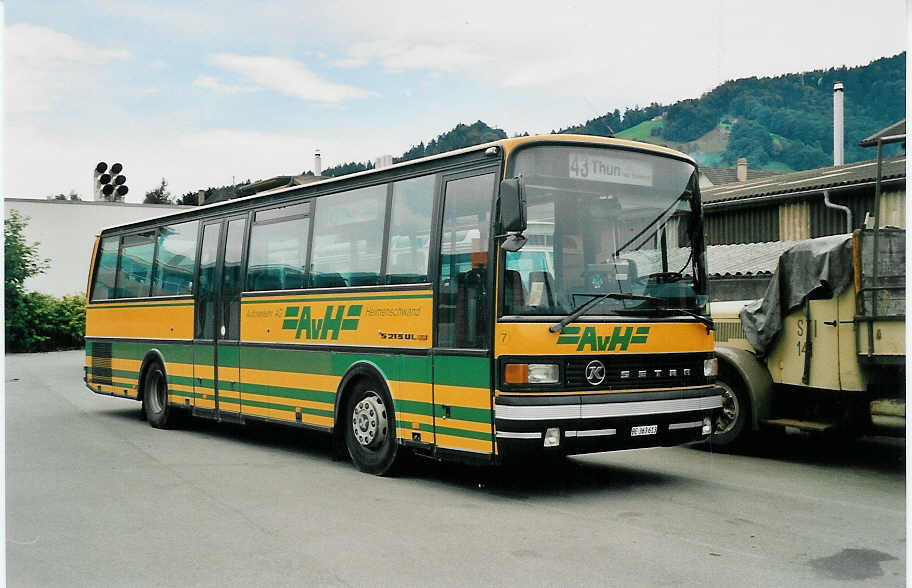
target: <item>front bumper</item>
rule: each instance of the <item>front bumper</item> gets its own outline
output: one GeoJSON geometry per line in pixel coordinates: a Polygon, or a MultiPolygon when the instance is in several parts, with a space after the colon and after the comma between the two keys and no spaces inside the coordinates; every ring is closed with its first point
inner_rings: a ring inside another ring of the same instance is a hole
{"type": "Polygon", "coordinates": [[[500,394],[495,399],[495,424],[498,453],[503,458],[546,452],[565,454],[577,454],[643,447],[677,445],[708,437],[703,432],[704,418],[709,417],[713,421],[714,413],[722,407],[721,390],[713,385],[696,388],[640,392],[624,392],[604,394],[546,395],[500,394]],[[556,447],[544,448],[543,443],[545,430],[556,427],[560,429],[560,442],[556,447]],[[656,433],[631,436],[632,427],[656,425],[656,433]]]}

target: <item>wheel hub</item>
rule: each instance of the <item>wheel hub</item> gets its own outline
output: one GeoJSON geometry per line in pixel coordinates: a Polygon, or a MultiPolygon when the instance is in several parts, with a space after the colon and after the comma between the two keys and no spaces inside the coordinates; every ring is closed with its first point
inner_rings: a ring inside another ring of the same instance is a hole
{"type": "Polygon", "coordinates": [[[717,385],[722,389],[722,409],[717,416],[714,430],[715,434],[723,434],[729,432],[734,426],[738,418],[740,407],[737,396],[731,388],[723,382],[717,381],[717,385]]]}
{"type": "Polygon", "coordinates": [[[378,445],[386,438],[388,427],[386,411],[382,401],[374,392],[362,399],[355,405],[352,416],[352,429],[356,440],[364,447],[372,448],[378,445]]]}

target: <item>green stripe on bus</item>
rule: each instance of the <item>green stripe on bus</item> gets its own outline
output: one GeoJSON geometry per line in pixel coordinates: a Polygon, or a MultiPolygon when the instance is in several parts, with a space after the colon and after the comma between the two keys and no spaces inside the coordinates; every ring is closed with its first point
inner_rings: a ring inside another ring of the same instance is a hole
{"type": "Polygon", "coordinates": [[[461,386],[490,389],[490,358],[439,355],[434,357],[434,376],[436,384],[452,386],[461,386]]]}
{"type": "MultiPolygon", "coordinates": [[[[292,414],[299,412],[306,414],[333,418],[334,414],[332,410],[324,410],[291,406],[279,404],[250,400],[242,397],[239,403],[243,406],[247,406],[272,409],[288,412],[292,414]]],[[[226,401],[234,404],[238,404],[237,400],[232,399],[226,401]]]]}
{"type": "Polygon", "coordinates": [[[138,372],[126,370],[109,370],[95,366],[97,367],[90,367],[88,373],[92,375],[96,375],[125,378],[138,379],[138,372]]]}
{"type": "MultiPolygon", "coordinates": [[[[271,371],[319,375],[342,376],[357,362],[367,362],[376,365],[391,381],[431,384],[431,356],[396,355],[396,349],[390,349],[390,354],[378,354],[338,351],[313,351],[302,349],[286,349],[261,346],[229,345],[219,347],[219,366],[234,368],[238,367],[271,371]]],[[[488,389],[490,385],[490,358],[448,355],[439,355],[434,358],[434,372],[437,384],[488,389]]],[[[114,343],[112,347],[112,358],[142,360],[150,349],[157,349],[165,356],[165,361],[190,365],[212,365],[214,358],[214,344],[183,345],[148,342],[114,343]]]]}
{"type": "Polygon", "coordinates": [[[436,434],[455,436],[474,439],[478,440],[491,441],[492,437],[491,433],[465,430],[436,426],[436,434]]]}
{"type": "Polygon", "coordinates": [[[219,345],[218,350],[218,363],[219,367],[238,368],[239,366],[239,350],[237,346],[233,345],[219,345]]]}
{"type": "Polygon", "coordinates": [[[400,428],[432,433],[433,431],[433,425],[424,423],[419,423],[419,428],[415,428],[414,423],[410,421],[397,421],[397,427],[400,428]]]}
{"type": "MultiPolygon", "coordinates": [[[[150,350],[155,349],[161,352],[167,362],[194,364],[194,350],[203,347],[209,347],[211,351],[212,346],[200,346],[160,343],[153,341],[135,343],[115,342],[111,344],[111,350],[112,358],[123,359],[142,360],[150,350]]],[[[87,342],[87,355],[92,355],[89,350],[94,350],[94,345],[90,348],[87,342]]],[[[95,345],[104,344],[103,340],[95,343],[95,345]]]]}
{"type": "MultiPolygon", "coordinates": [[[[449,405],[449,419],[483,423],[491,423],[491,410],[456,406],[449,405]]],[[[445,415],[444,406],[443,405],[435,405],[435,416],[442,419],[445,415]]]]}
{"type": "Polygon", "coordinates": [[[199,393],[169,389],[168,392],[169,396],[174,395],[172,396],[177,396],[189,398],[201,398],[204,396],[199,393]]]}
{"type": "MultiPolygon", "coordinates": [[[[492,436],[490,433],[458,429],[438,426],[435,431],[439,434],[486,441],[492,441],[492,436]]],[[[407,421],[397,421],[397,427],[403,429],[432,433],[434,432],[434,427],[429,424],[421,423],[418,428],[414,428],[413,422],[407,421]]]]}
{"type": "Polygon", "coordinates": [[[397,413],[407,413],[431,416],[432,414],[432,405],[429,403],[417,401],[405,400],[394,400],[394,407],[397,413]]]}
{"type": "Polygon", "coordinates": [[[418,295],[398,295],[394,296],[388,295],[366,296],[356,296],[352,297],[341,295],[338,297],[321,298],[311,297],[280,299],[246,299],[242,300],[242,305],[253,304],[276,304],[298,302],[341,302],[355,300],[388,300],[411,299],[427,299],[432,298],[432,294],[420,294],[418,295]]]}
{"type": "Polygon", "coordinates": [[[264,385],[245,383],[241,383],[241,393],[262,396],[272,396],[298,400],[327,403],[331,405],[335,403],[336,394],[332,392],[292,388],[264,385]]]}
{"type": "Polygon", "coordinates": [[[89,304],[88,308],[89,310],[94,309],[99,310],[128,308],[153,307],[158,308],[193,306],[194,304],[193,300],[188,302],[180,303],[165,303],[161,304],[151,303],[123,303],[111,305],[106,305],[102,306],[93,304],[89,304]]]}
{"type": "MultiPolygon", "coordinates": [[[[448,418],[450,419],[487,424],[491,422],[491,411],[487,409],[483,409],[455,406],[450,405],[448,418]]],[[[431,404],[419,401],[401,400],[394,400],[394,407],[398,413],[407,413],[431,416],[431,404]]],[[[435,417],[439,419],[443,419],[446,413],[443,405],[438,404],[433,407],[435,417]]]]}

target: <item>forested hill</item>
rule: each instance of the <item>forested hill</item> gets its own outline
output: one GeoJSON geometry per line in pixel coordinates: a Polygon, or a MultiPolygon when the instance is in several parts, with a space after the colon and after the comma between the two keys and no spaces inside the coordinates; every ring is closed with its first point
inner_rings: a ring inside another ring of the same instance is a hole
{"type": "MultiPolygon", "coordinates": [[[[619,137],[665,145],[690,153],[701,165],[733,166],[739,157],[747,157],[751,168],[802,170],[830,165],[832,161],[832,91],[834,82],[843,81],[845,88],[845,162],[873,159],[875,150],[858,147],[861,139],[903,118],[905,111],[905,56],[904,52],[896,56],[879,59],[867,65],[853,68],[837,68],[763,78],[751,77],[727,82],[697,98],[666,105],[653,103],[645,107],[626,107],[623,113],[617,107],[603,115],[556,132],[601,135],[615,134],[619,137]]],[[[506,133],[479,120],[471,124],[460,124],[426,143],[421,142],[393,160],[400,162],[505,138],[506,133]]],[[[347,162],[323,170],[324,176],[339,176],[373,168],[372,162],[347,162]]],[[[222,190],[229,199],[237,191],[235,185],[212,190],[222,190]]],[[[184,196],[188,203],[196,203],[195,191],[184,196]]],[[[886,152],[895,153],[900,147],[893,144],[886,152]]]]}
{"type": "MultiPolygon", "coordinates": [[[[667,145],[688,152],[704,165],[733,166],[739,157],[748,157],[749,167],[800,170],[826,166],[832,163],[833,107],[833,83],[843,81],[845,88],[845,162],[874,158],[873,150],[858,147],[859,140],[905,117],[905,52],[895,56],[879,59],[865,66],[835,68],[763,78],[752,77],[726,82],[700,97],[666,105],[654,103],[644,107],[627,107],[622,114],[619,108],[581,124],[567,127],[556,132],[604,135],[614,132],[619,137],[667,145]]],[[[393,160],[404,161],[506,137],[505,132],[478,121],[470,125],[461,124],[427,143],[420,143],[393,160]]],[[[371,168],[371,163],[351,162],[325,170],[324,175],[340,175],[371,168]]]]}
{"type": "Polygon", "coordinates": [[[561,131],[589,134],[605,134],[609,126],[620,136],[673,146],[692,153],[701,163],[733,165],[738,157],[747,157],[751,167],[777,167],[798,170],[824,166],[832,163],[833,113],[833,83],[843,81],[845,88],[845,161],[849,162],[873,158],[872,150],[858,147],[859,140],[905,117],[905,52],[893,57],[879,59],[867,65],[853,68],[837,68],[762,78],[752,77],[727,82],[698,98],[667,105],[653,104],[645,108],[627,109],[622,116],[618,110],[561,131]]]}
{"type": "MultiPolygon", "coordinates": [[[[397,163],[493,141],[507,137],[506,133],[501,129],[492,128],[480,120],[468,125],[461,123],[451,130],[440,135],[426,144],[422,142],[414,146],[400,156],[392,159],[397,163]]],[[[372,162],[348,162],[325,169],[321,175],[328,176],[338,176],[373,168],[372,162]]]]}

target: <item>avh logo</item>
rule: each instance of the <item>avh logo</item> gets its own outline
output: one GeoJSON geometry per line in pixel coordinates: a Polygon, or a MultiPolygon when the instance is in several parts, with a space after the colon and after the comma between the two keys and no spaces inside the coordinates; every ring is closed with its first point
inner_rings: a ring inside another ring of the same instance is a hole
{"type": "Polygon", "coordinates": [[[310,340],[337,340],[341,331],[357,330],[362,309],[362,305],[349,305],[346,312],[346,305],[328,305],[322,318],[312,318],[311,306],[290,306],[286,308],[282,325],[282,330],[294,330],[296,339],[304,338],[310,340]]]}
{"type": "Polygon", "coordinates": [[[612,334],[603,336],[598,335],[595,327],[586,327],[580,335],[580,327],[564,327],[557,340],[557,345],[577,345],[577,351],[583,351],[587,349],[591,351],[627,351],[629,344],[646,344],[650,327],[636,327],[635,335],[633,327],[625,327],[622,332],[622,327],[614,327],[612,334]]]}

